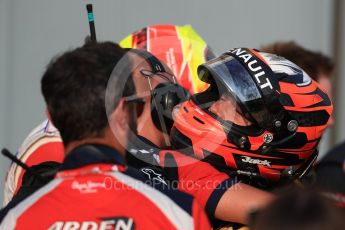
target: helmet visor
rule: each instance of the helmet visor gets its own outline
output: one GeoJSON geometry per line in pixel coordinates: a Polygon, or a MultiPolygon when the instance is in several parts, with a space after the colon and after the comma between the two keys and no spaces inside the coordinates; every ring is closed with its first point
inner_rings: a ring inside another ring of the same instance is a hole
{"type": "Polygon", "coordinates": [[[226,94],[234,97],[240,107],[243,114],[249,121],[257,123],[259,126],[264,127],[267,122],[267,118],[269,118],[269,113],[266,107],[262,96],[257,86],[252,77],[242,64],[231,56],[227,55],[223,55],[198,67],[198,75],[201,80],[211,85],[210,88],[217,91],[219,96],[226,94]]]}

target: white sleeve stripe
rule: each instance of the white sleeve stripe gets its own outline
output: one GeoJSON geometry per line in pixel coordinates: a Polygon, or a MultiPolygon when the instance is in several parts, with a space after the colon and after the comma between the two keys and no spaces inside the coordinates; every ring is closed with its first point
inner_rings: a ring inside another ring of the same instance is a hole
{"type": "Polygon", "coordinates": [[[124,174],[119,172],[110,173],[111,176],[134,189],[138,192],[143,195],[159,208],[162,213],[170,220],[177,229],[194,229],[194,224],[193,217],[191,216],[184,210],[180,207],[172,200],[168,196],[161,192],[149,186],[142,182],[124,174]]]}
{"type": "Polygon", "coordinates": [[[25,161],[39,148],[46,144],[58,142],[62,142],[61,138],[57,136],[55,136],[43,135],[31,142],[29,145],[25,146],[25,149],[21,149],[20,153],[19,151],[17,155],[17,156],[20,160],[25,161]]]}
{"type": "Polygon", "coordinates": [[[0,230],[5,229],[7,230],[15,228],[17,219],[19,217],[37,201],[45,195],[57,187],[62,181],[62,179],[54,179],[49,183],[41,188],[37,191],[25,199],[7,213],[6,217],[5,217],[0,226],[0,230]]]}

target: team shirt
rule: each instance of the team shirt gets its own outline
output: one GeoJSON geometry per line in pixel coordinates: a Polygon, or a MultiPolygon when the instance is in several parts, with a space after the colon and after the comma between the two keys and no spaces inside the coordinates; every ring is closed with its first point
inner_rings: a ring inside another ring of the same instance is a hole
{"type": "Polygon", "coordinates": [[[61,169],[54,180],[34,193],[9,211],[1,224],[0,229],[124,229],[211,229],[208,220],[203,210],[190,195],[177,191],[173,191],[163,185],[155,184],[155,188],[136,170],[125,166],[123,157],[113,149],[102,145],[85,145],[72,151],[66,158],[62,165],[61,169]]]}

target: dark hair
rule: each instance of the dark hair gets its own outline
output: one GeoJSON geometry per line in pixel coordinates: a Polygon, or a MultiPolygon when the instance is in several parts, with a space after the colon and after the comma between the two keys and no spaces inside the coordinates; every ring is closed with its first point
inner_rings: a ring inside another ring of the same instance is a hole
{"type": "MultiPolygon", "coordinates": [[[[112,72],[117,63],[123,58],[125,58],[126,51],[114,43],[110,42],[94,43],[89,42],[83,46],[67,52],[52,60],[42,78],[41,83],[41,89],[49,112],[53,123],[59,130],[65,146],[72,141],[81,140],[87,137],[95,137],[102,136],[106,127],[108,126],[108,122],[105,105],[105,97],[108,81],[111,76],[119,79],[123,78],[125,82],[113,86],[117,92],[123,92],[123,94],[114,94],[113,98],[114,109],[122,96],[124,94],[131,95],[135,93],[134,83],[131,77],[120,75],[112,72]]],[[[126,68],[131,68],[127,60],[126,68]]]]}
{"type": "Polygon", "coordinates": [[[320,74],[326,74],[327,76],[331,75],[334,69],[334,64],[330,58],[319,52],[315,52],[304,48],[292,41],[288,42],[278,42],[267,45],[262,47],[260,51],[276,54],[285,58],[296,64],[300,67],[312,78],[317,81],[320,74]]]}
{"type": "Polygon", "coordinates": [[[286,193],[279,197],[265,208],[254,213],[251,217],[249,221],[250,222],[249,226],[251,230],[276,230],[274,229],[288,230],[292,229],[297,230],[337,230],[343,229],[344,212],[332,204],[324,197],[322,195],[312,191],[306,190],[297,190],[291,191],[285,191],[286,193]]]}

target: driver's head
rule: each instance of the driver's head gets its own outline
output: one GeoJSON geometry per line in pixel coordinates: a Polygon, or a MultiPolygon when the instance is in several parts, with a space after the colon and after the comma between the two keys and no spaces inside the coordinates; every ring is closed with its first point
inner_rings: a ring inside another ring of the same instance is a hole
{"type": "Polygon", "coordinates": [[[210,106],[209,111],[211,112],[223,120],[227,120],[231,121],[235,124],[241,126],[248,126],[252,124],[253,123],[246,119],[241,109],[237,104],[236,100],[235,99],[231,94],[227,93],[223,93],[217,101],[216,101],[210,106]]]}
{"type": "Polygon", "coordinates": [[[275,55],[244,48],[230,50],[219,57],[205,63],[198,68],[199,78],[211,85],[208,89],[201,93],[195,95],[188,101],[175,108],[173,114],[175,123],[171,133],[171,140],[173,145],[181,150],[185,149],[208,162],[223,171],[228,171],[251,179],[258,178],[262,182],[276,182],[302,175],[316,159],[317,153],[317,147],[323,132],[328,125],[333,106],[327,93],[298,66],[283,58],[275,55]]]}

